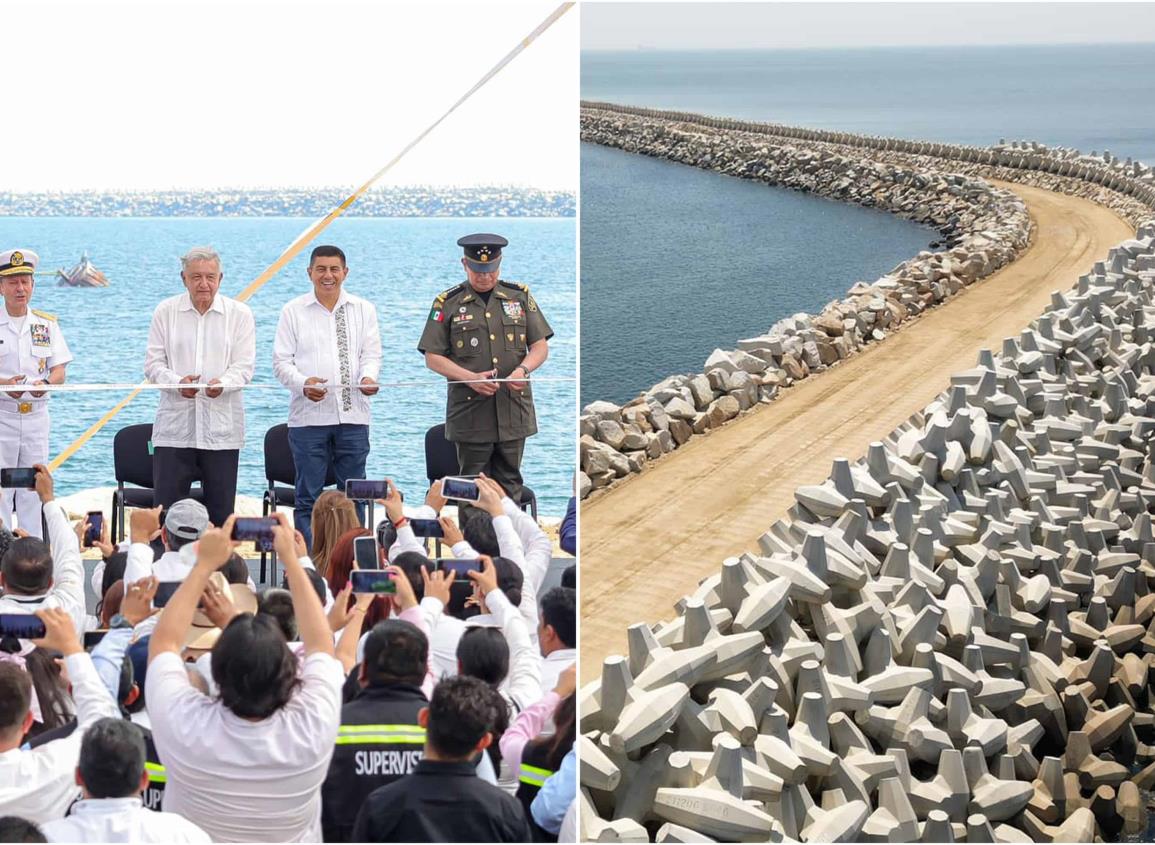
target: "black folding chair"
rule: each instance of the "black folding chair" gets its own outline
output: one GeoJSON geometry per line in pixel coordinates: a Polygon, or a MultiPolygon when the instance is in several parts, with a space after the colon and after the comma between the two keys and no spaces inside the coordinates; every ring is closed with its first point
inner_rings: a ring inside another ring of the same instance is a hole
{"type": "MultiPolygon", "coordinates": [[[[430,485],[440,478],[461,474],[455,445],[445,438],[445,424],[438,424],[427,430],[425,437],[425,459],[427,476],[430,485]]],[[[518,506],[523,510],[528,510],[536,521],[538,515],[536,495],[532,489],[523,484],[518,506]]]]}
{"type": "MultiPolygon", "coordinates": [[[[264,466],[267,483],[262,502],[262,514],[267,517],[281,506],[295,507],[295,491],[296,469],[288,439],[288,424],[281,423],[267,430],[264,440],[264,466]]],[[[260,563],[260,580],[265,583],[267,560],[272,557],[271,585],[275,586],[276,558],[274,552],[261,552],[260,563]]],[[[337,482],[331,463],[327,470],[324,487],[335,486],[337,482]]]]}
{"type": "MultiPolygon", "coordinates": [[[[113,495],[111,516],[113,524],[113,543],[120,542],[125,536],[125,517],[127,508],[149,508],[155,505],[153,483],[153,463],[151,451],[152,424],[137,424],[120,429],[114,437],[114,471],[117,482],[117,488],[113,495]],[[135,485],[129,488],[126,484],[135,485]]],[[[189,497],[203,502],[203,490],[199,485],[190,490],[189,497]]]]}

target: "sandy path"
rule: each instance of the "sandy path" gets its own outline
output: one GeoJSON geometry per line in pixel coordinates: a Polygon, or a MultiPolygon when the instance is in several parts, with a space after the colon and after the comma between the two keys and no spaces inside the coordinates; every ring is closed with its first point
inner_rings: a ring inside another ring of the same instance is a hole
{"type": "Polygon", "coordinates": [[[1036,240],[1016,262],[839,366],[798,383],[777,400],[703,438],[696,439],[621,486],[581,506],[581,681],[598,678],[604,656],[626,652],[626,626],[639,621],[653,622],[672,617],[674,601],[693,590],[702,578],[718,570],[724,558],[757,548],[757,538],[792,505],[795,487],[822,481],[836,457],[858,458],[872,440],[880,438],[930,401],[948,385],[950,374],[974,366],[979,348],[1001,349],[1002,338],[1016,335],[1047,306],[1052,291],[1067,289],[1114,245],[1134,235],[1131,228],[1111,212],[1086,200],[1010,183],[998,183],[1024,198],[1037,225],[1036,240]]]}

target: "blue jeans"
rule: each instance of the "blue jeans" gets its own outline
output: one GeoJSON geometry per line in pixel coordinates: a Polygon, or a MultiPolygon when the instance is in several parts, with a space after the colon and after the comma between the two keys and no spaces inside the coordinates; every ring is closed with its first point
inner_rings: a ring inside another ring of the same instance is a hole
{"type": "MultiPolygon", "coordinates": [[[[304,536],[307,546],[312,548],[311,515],[314,503],[324,487],[329,466],[332,465],[338,489],[344,492],[346,480],[364,478],[367,458],[370,450],[368,425],[338,424],[339,425],[288,427],[288,438],[296,469],[294,523],[304,536]]],[[[359,516],[364,517],[361,504],[358,510],[359,516]]]]}

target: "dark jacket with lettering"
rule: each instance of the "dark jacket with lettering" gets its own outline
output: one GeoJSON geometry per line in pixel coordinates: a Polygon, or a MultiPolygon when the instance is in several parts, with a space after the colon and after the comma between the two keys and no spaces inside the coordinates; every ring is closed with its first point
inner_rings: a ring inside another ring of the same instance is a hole
{"type": "Polygon", "coordinates": [[[357,818],[352,838],[358,842],[520,843],[532,841],[531,832],[521,805],[515,797],[479,778],[473,762],[458,762],[423,760],[413,774],[374,792],[365,802],[357,818]]]}
{"type": "Polygon", "coordinates": [[[417,713],[429,703],[419,687],[406,684],[389,684],[382,686],[365,688],[355,699],[344,705],[335,750],[326,779],[322,787],[322,829],[324,842],[348,842],[359,810],[369,794],[411,772],[421,759],[425,740],[425,730],[418,724],[417,713]]]}

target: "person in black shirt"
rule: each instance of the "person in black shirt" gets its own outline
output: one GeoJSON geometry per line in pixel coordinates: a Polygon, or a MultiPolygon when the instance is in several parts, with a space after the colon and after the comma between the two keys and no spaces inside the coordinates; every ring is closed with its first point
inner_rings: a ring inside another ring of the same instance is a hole
{"type": "Polygon", "coordinates": [[[352,834],[353,842],[530,842],[532,833],[519,800],[477,777],[474,760],[491,742],[497,711],[483,681],[459,675],[442,681],[435,689],[429,707],[422,709],[417,718],[427,732],[423,758],[413,773],[372,792],[360,810],[352,834]]]}
{"type": "Polygon", "coordinates": [[[348,842],[358,811],[370,793],[401,778],[414,770],[422,757],[426,731],[418,721],[419,714],[429,704],[420,687],[425,676],[428,654],[428,640],[422,632],[409,622],[391,619],[377,624],[366,638],[363,661],[356,673],[359,693],[343,706],[336,746],[322,790],[322,827],[324,842],[348,842]]]}

